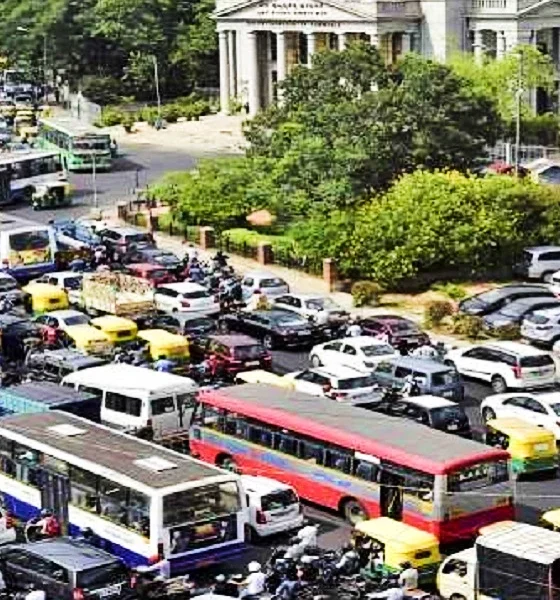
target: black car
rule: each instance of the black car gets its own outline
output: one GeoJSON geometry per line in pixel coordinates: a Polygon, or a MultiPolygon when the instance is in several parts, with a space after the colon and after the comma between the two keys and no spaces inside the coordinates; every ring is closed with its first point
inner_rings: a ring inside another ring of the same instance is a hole
{"type": "Polygon", "coordinates": [[[2,355],[7,361],[12,361],[16,362],[25,360],[26,346],[28,340],[41,340],[41,329],[38,325],[26,318],[10,314],[4,314],[0,316],[0,331],[1,335],[0,344],[2,355]]]}
{"type": "Polygon", "coordinates": [[[26,358],[26,364],[29,370],[37,377],[45,380],[59,382],[67,375],[79,370],[101,366],[108,362],[106,360],[90,355],[84,355],[83,353],[73,349],[65,348],[66,349],[48,350],[39,350],[29,352],[26,358]]]}
{"type": "Polygon", "coordinates": [[[150,328],[163,329],[172,333],[186,336],[192,338],[204,337],[217,332],[218,326],[217,321],[210,317],[196,314],[190,314],[174,313],[170,314],[157,315],[149,320],[145,325],[146,328],[150,328]]]}
{"type": "Polygon", "coordinates": [[[522,298],[532,297],[555,298],[551,290],[544,286],[534,285],[510,285],[486,291],[461,301],[459,305],[459,309],[462,313],[474,316],[483,316],[499,310],[509,303],[522,298]]]}
{"type": "Polygon", "coordinates": [[[267,349],[290,347],[297,347],[308,346],[320,338],[320,331],[307,320],[291,312],[279,310],[267,310],[261,311],[241,312],[225,315],[220,320],[220,328],[222,332],[234,331],[244,333],[262,341],[267,349]]]}
{"type": "Polygon", "coordinates": [[[179,268],[181,265],[181,261],[176,255],[171,252],[155,248],[151,248],[146,248],[132,249],[123,255],[123,263],[127,264],[142,263],[146,263],[161,266],[167,269],[172,270],[179,268]]]}
{"type": "Polygon", "coordinates": [[[12,591],[26,590],[32,585],[37,589],[45,591],[47,600],[74,600],[79,597],[84,600],[106,598],[121,600],[135,597],[131,588],[129,572],[125,564],[118,558],[85,542],[64,538],[57,538],[33,543],[9,545],[0,548],[0,567],[8,590],[12,591]]]}
{"type": "Polygon", "coordinates": [[[397,315],[376,315],[361,320],[360,324],[363,334],[381,338],[381,336],[386,338],[387,343],[397,348],[405,342],[410,349],[430,342],[427,334],[420,329],[417,324],[410,320],[397,315]]]}

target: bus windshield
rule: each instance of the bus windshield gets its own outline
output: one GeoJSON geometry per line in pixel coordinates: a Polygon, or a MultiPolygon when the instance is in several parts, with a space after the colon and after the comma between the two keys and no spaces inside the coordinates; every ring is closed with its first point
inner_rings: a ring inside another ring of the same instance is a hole
{"type": "Polygon", "coordinates": [[[72,143],[72,147],[74,151],[108,151],[110,146],[110,139],[105,136],[92,136],[90,137],[74,138],[72,143]]]}
{"type": "Polygon", "coordinates": [[[32,250],[42,250],[48,248],[50,244],[50,240],[48,230],[38,230],[15,233],[10,235],[10,249],[17,252],[32,250]]]}

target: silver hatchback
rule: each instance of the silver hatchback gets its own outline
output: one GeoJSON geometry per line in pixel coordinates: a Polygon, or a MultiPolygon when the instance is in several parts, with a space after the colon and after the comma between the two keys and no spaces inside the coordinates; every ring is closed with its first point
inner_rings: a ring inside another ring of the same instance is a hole
{"type": "Polygon", "coordinates": [[[542,345],[548,347],[552,347],[556,342],[560,340],[560,308],[550,308],[548,309],[538,310],[528,316],[523,320],[521,328],[521,336],[526,340],[536,345],[542,345]]]}

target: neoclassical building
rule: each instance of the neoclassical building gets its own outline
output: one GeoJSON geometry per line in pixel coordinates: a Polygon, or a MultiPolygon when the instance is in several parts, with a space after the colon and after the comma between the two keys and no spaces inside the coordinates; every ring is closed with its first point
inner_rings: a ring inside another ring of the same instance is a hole
{"type": "MultiPolygon", "coordinates": [[[[275,100],[277,82],[282,80],[296,64],[309,64],[314,52],[324,48],[342,49],[353,39],[363,39],[376,46],[388,63],[394,62],[402,54],[412,50],[441,61],[457,50],[485,53],[498,57],[520,43],[534,44],[551,55],[557,67],[560,61],[560,0],[240,0],[217,0],[216,17],[219,37],[220,75],[220,95],[222,110],[227,113],[233,99],[247,105],[251,115],[275,100]]],[[[542,98],[536,103],[547,103],[548,99],[542,98]]]]}

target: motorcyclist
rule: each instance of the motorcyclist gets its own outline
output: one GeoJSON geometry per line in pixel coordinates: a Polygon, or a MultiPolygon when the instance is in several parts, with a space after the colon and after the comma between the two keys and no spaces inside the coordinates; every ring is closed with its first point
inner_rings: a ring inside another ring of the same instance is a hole
{"type": "Polygon", "coordinates": [[[227,256],[223,254],[221,250],[218,250],[218,251],[212,260],[213,260],[214,264],[217,269],[222,269],[228,266],[227,263],[228,258],[227,256]]]}
{"type": "Polygon", "coordinates": [[[275,591],[275,595],[281,600],[294,600],[302,586],[299,575],[302,571],[298,571],[293,564],[287,571],[282,581],[275,591]]]}
{"type": "Polygon", "coordinates": [[[418,570],[408,561],[401,563],[401,568],[402,570],[399,577],[399,583],[402,588],[406,591],[411,590],[418,589],[418,576],[419,578],[418,570]]]}
{"type": "Polygon", "coordinates": [[[249,563],[248,568],[249,574],[243,581],[237,584],[238,585],[244,587],[240,595],[241,598],[255,598],[266,592],[266,576],[262,571],[261,564],[255,561],[249,563]]]}
{"type": "Polygon", "coordinates": [[[237,598],[239,594],[237,587],[231,580],[227,580],[224,574],[220,574],[215,577],[215,582],[212,588],[212,594],[218,595],[237,598]]]}
{"type": "Polygon", "coordinates": [[[421,389],[418,381],[416,377],[411,373],[405,377],[402,389],[402,394],[409,397],[418,396],[421,394],[421,389]]]}
{"type": "Polygon", "coordinates": [[[356,572],[359,568],[360,558],[358,553],[356,550],[351,544],[348,544],[343,547],[343,552],[341,557],[339,561],[335,565],[338,572],[345,575],[350,575],[356,572]]]}
{"type": "Polygon", "coordinates": [[[405,596],[404,590],[400,585],[398,576],[391,575],[389,579],[387,588],[384,591],[375,593],[370,596],[372,599],[397,600],[404,600],[405,596]]]}
{"type": "Polygon", "coordinates": [[[43,509],[40,514],[40,520],[36,522],[34,526],[39,530],[38,535],[42,538],[53,538],[61,535],[61,529],[59,521],[51,511],[47,509],[43,509]]]}
{"type": "Polygon", "coordinates": [[[173,371],[173,369],[177,366],[176,362],[169,359],[164,356],[160,356],[154,364],[154,368],[156,371],[169,373],[173,371]]]}

